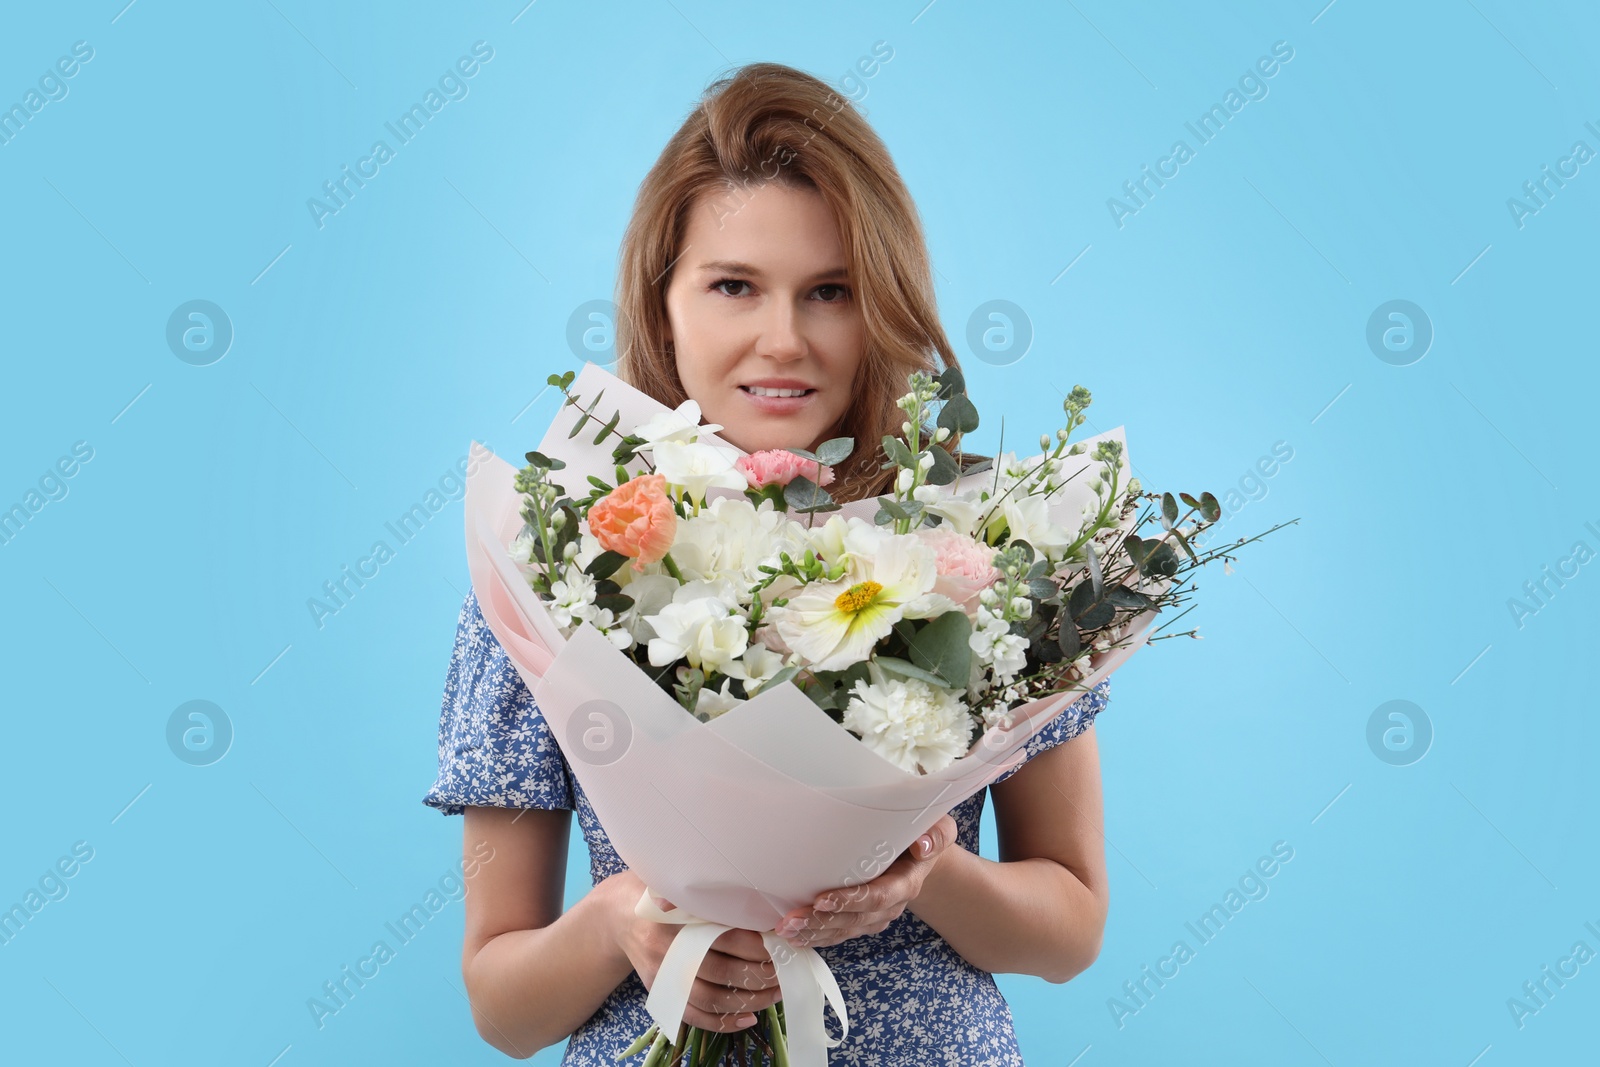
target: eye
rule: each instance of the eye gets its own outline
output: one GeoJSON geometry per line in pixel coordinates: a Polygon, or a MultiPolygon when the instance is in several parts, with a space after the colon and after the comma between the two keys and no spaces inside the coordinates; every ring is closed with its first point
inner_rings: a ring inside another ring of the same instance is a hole
{"type": "Polygon", "coordinates": [[[835,291],[839,294],[837,299],[826,299],[821,302],[828,303],[840,303],[847,302],[851,295],[851,290],[847,286],[836,284],[826,284],[815,290],[819,293],[829,290],[835,291]]]}
{"type": "Polygon", "coordinates": [[[735,297],[743,294],[728,293],[720,287],[727,285],[748,285],[749,283],[741,279],[723,278],[711,284],[708,288],[713,291],[721,292],[725,296],[735,297]]]}

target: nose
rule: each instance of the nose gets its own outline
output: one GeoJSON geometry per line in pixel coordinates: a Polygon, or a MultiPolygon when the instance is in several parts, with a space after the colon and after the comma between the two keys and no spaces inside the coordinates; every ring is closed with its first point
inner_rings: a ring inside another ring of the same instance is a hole
{"type": "Polygon", "coordinates": [[[801,314],[788,299],[775,299],[769,301],[762,318],[760,334],[757,343],[757,352],[783,362],[792,361],[805,355],[808,348],[803,329],[801,314]]]}

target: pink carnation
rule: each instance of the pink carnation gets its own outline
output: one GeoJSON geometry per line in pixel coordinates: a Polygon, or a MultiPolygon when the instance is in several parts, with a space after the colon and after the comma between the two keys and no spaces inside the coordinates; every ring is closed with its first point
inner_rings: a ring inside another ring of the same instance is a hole
{"type": "Polygon", "coordinates": [[[822,465],[820,481],[816,475],[818,465],[816,461],[808,460],[782,449],[755,451],[738,459],[737,464],[746,477],[750,487],[758,490],[765,486],[774,484],[787,485],[797,476],[804,475],[820,486],[826,486],[835,479],[832,466],[822,465]]]}
{"type": "Polygon", "coordinates": [[[967,536],[945,527],[936,527],[931,529],[918,529],[917,536],[935,552],[937,577],[932,591],[947,596],[970,615],[976,615],[977,594],[1003,577],[992,562],[995,549],[967,536]]]}

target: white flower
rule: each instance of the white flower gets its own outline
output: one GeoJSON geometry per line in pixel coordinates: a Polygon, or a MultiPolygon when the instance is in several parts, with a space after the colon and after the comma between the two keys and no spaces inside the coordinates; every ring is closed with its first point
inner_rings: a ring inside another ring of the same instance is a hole
{"type": "Polygon", "coordinates": [[[991,615],[984,609],[979,610],[980,625],[968,637],[969,646],[980,662],[992,666],[998,681],[1002,683],[1009,682],[1026,664],[1025,656],[1028,642],[1024,637],[1009,633],[1009,625],[1004,619],[991,615]]]}
{"type": "Polygon", "coordinates": [[[669,484],[682,487],[697,505],[703,502],[708,489],[713,486],[742,491],[749,483],[737,464],[740,452],[730,447],[704,443],[667,440],[656,443],[652,450],[656,473],[663,475],[669,484]]]}
{"type": "Polygon", "coordinates": [[[592,622],[595,614],[594,601],[596,593],[596,581],[578,570],[568,568],[564,579],[559,579],[552,583],[553,600],[548,607],[552,616],[561,628],[575,627],[583,622],[592,622]]]}
{"type": "Polygon", "coordinates": [[[537,536],[530,531],[525,531],[518,536],[508,549],[508,553],[512,559],[521,564],[532,564],[532,552],[538,541],[537,536]]]}
{"type": "Polygon", "coordinates": [[[724,680],[721,692],[703,686],[698,692],[694,714],[703,721],[710,721],[746,701],[733,695],[730,691],[732,679],[724,680]]]}
{"type": "Polygon", "coordinates": [[[1049,503],[1043,495],[1019,495],[1015,491],[999,505],[1013,540],[1026,540],[1037,551],[1056,559],[1075,538],[1076,532],[1052,521],[1049,512],[1049,503]]]}
{"type": "Polygon", "coordinates": [[[744,619],[731,613],[726,603],[715,597],[704,596],[666,605],[659,612],[645,619],[659,635],[649,640],[648,659],[653,666],[666,666],[681,658],[691,666],[710,672],[730,673],[729,669],[747,648],[748,636],[744,619]]]}
{"type": "Polygon", "coordinates": [[[806,528],[765,502],[759,508],[743,496],[714,499],[697,514],[678,522],[671,555],[685,578],[728,578],[740,587],[739,603],[748,604],[751,598],[749,587],[765,577],[758,569],[763,562],[776,566],[779,551],[788,551],[793,558],[803,554],[806,544],[806,528]]]}
{"type": "Polygon", "coordinates": [[[970,739],[970,717],[956,692],[915,679],[902,680],[882,677],[882,671],[874,671],[882,680],[873,683],[858,679],[843,715],[843,725],[861,738],[868,747],[905,771],[928,773],[938,771],[966,753],[970,739]]]}
{"type": "Polygon", "coordinates": [[[836,514],[829,517],[823,525],[805,530],[810,546],[821,559],[831,564],[845,558],[869,558],[876,554],[885,537],[892,536],[886,529],[866,520],[854,517],[847,519],[836,514]]]}
{"type": "Polygon", "coordinates": [[[701,433],[711,433],[723,429],[722,424],[710,424],[700,425],[702,414],[698,403],[692,399],[687,399],[674,410],[659,412],[633,430],[633,435],[644,439],[646,443],[636,447],[636,452],[663,442],[691,442],[696,440],[701,433]]]}
{"type": "MultiPolygon", "coordinates": [[[[634,641],[640,644],[646,644],[657,635],[648,619],[673,601],[674,596],[681,586],[677,580],[666,574],[647,574],[634,575],[624,588],[626,595],[632,598],[635,603],[622,613],[619,624],[627,629],[634,641]]],[[[632,570],[625,565],[617,574],[621,575],[632,570]]]]}
{"type": "Polygon", "coordinates": [[[768,617],[785,643],[817,670],[833,670],[866,660],[879,640],[883,639],[901,618],[920,618],[940,614],[955,607],[949,598],[931,592],[937,578],[935,553],[914,535],[891,535],[883,537],[874,556],[853,559],[849,572],[837,582],[810,582],[782,607],[773,609],[768,617]]]}
{"type": "Polygon", "coordinates": [[[991,506],[991,501],[979,501],[979,490],[970,490],[957,494],[944,493],[938,487],[922,486],[913,492],[914,498],[922,501],[926,512],[943,517],[951,529],[964,535],[978,537],[981,533],[977,526],[980,518],[991,506]]]}
{"type": "Polygon", "coordinates": [[[764,644],[757,642],[749,646],[740,663],[733,666],[728,673],[744,680],[746,692],[753,695],[784,667],[784,655],[769,648],[764,644]]]}

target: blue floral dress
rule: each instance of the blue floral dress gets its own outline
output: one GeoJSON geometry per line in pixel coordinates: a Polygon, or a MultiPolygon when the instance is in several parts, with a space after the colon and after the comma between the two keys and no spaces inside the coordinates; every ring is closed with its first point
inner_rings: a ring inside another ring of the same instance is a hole
{"type": "MultiPolygon", "coordinates": [[[[973,967],[924,922],[907,909],[881,932],[818,948],[842,988],[850,1020],[849,1034],[829,1055],[830,1064],[918,1067],[933,1063],[965,1067],[1022,1067],[1009,1007],[990,972],[973,967]]],[[[576,810],[589,851],[592,883],[625,869],[519,674],[483,618],[475,593],[469,593],[461,611],[443,697],[438,744],[439,776],[422,802],[452,816],[468,805],[576,810]]],[[[653,1023],[644,1006],[648,992],[636,972],[631,973],[569,1038],[562,1067],[620,1067],[614,1057],[653,1023]]],[[[1108,682],[1103,682],[1066,708],[1026,744],[1028,758],[1082,733],[1107,703],[1108,682]]],[[[960,846],[976,854],[986,789],[951,809],[960,846]]],[[[838,1022],[829,1011],[829,1032],[838,1033],[838,1022]]]]}

